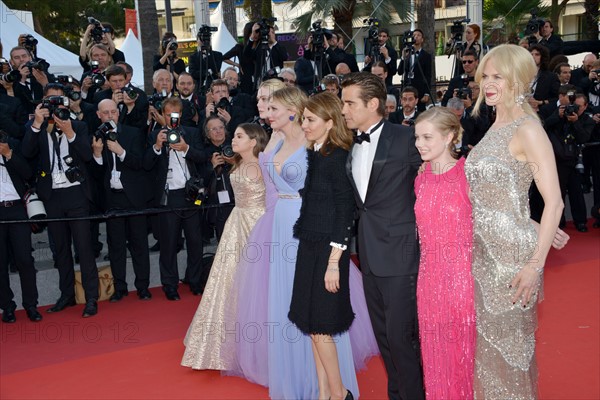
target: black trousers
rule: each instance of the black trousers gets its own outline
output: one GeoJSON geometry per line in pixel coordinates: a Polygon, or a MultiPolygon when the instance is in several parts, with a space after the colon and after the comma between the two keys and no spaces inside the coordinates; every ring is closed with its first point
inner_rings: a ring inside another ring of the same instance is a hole
{"type": "MultiPolygon", "coordinates": [[[[35,307],[38,303],[38,294],[36,282],[36,273],[32,256],[31,255],[31,228],[29,223],[17,223],[13,224],[0,224],[0,309],[7,310],[14,310],[17,304],[13,301],[14,295],[10,287],[9,271],[8,266],[8,250],[11,249],[20,278],[22,294],[22,304],[24,308],[35,307]]],[[[10,207],[0,207],[0,221],[17,220],[27,220],[27,215],[23,204],[20,200],[10,207]]]]}
{"type": "MultiPolygon", "coordinates": [[[[116,291],[127,291],[126,272],[126,265],[127,245],[129,245],[135,277],[135,286],[137,290],[146,289],[149,287],[150,264],[149,255],[146,216],[130,216],[132,217],[111,218],[107,219],[107,238],[110,262],[116,291]]],[[[108,198],[108,210],[134,210],[135,208],[131,203],[124,192],[111,192],[108,198]]]]}
{"type": "MultiPolygon", "coordinates": [[[[202,260],[203,250],[201,216],[200,209],[188,211],[176,211],[159,214],[160,226],[159,236],[160,248],[159,262],[161,282],[165,291],[177,290],[179,279],[179,275],[177,263],[177,246],[182,228],[186,239],[187,259],[187,269],[186,276],[192,290],[201,290],[200,281],[202,270],[202,260]]],[[[169,191],[167,203],[169,208],[192,207],[193,203],[186,201],[183,189],[169,191]]]]}
{"type": "Polygon", "coordinates": [[[417,400],[425,398],[423,385],[417,314],[416,295],[417,275],[385,277],[377,277],[370,274],[363,276],[363,281],[365,296],[370,318],[379,349],[385,365],[388,376],[388,395],[389,399],[417,400]]]}
{"type": "Polygon", "coordinates": [[[569,197],[569,202],[574,224],[582,224],[587,222],[587,213],[584,196],[582,188],[582,175],[576,171],[572,163],[565,163],[557,162],[557,168],[560,188],[563,201],[564,201],[567,194],[569,197]]]}
{"type": "MultiPolygon", "coordinates": [[[[55,222],[48,222],[48,230],[54,240],[59,273],[59,286],[62,297],[74,297],[74,270],[73,257],[71,251],[71,236],[79,252],[80,266],[82,278],[82,283],[87,301],[94,299],[97,300],[99,296],[98,287],[98,272],[92,247],[90,225],[89,219],[55,222]]],[[[48,218],[89,217],[89,202],[80,185],[76,185],[65,189],[53,189],[50,199],[45,204],[48,218]]]]}

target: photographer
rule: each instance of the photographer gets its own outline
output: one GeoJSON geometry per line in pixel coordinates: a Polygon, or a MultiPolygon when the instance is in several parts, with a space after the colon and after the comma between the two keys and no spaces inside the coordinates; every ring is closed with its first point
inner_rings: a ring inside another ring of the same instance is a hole
{"type": "Polygon", "coordinates": [[[411,32],[406,32],[403,40],[405,44],[403,49],[402,58],[398,67],[398,74],[403,76],[403,87],[408,86],[415,87],[422,96],[418,101],[417,107],[419,111],[424,111],[428,103],[432,101],[430,94],[431,80],[432,56],[422,48],[424,40],[423,32],[418,28],[411,32]],[[412,39],[408,39],[412,36],[412,39]]]}
{"type": "MultiPolygon", "coordinates": [[[[590,75],[592,71],[597,70],[599,66],[593,67],[594,63],[598,60],[596,54],[590,53],[585,55],[584,60],[583,58],[582,66],[572,71],[571,78],[569,83],[574,85],[580,88],[584,94],[587,94],[591,88],[593,79],[597,80],[597,75],[590,75]]],[[[590,98],[590,103],[594,103],[591,100],[590,98]]]]}
{"type": "MultiPolygon", "coordinates": [[[[36,107],[34,119],[27,123],[25,135],[22,144],[22,151],[24,156],[35,160],[35,165],[39,166],[37,173],[37,193],[44,203],[48,218],[57,218],[88,217],[92,199],[86,164],[92,160],[92,153],[86,125],[82,122],[69,119],[62,85],[51,83],[44,88],[44,101],[36,107]]],[[[98,274],[92,246],[90,223],[88,219],[73,220],[48,223],[48,232],[54,238],[59,274],[61,295],[56,304],[46,311],[57,312],[75,304],[73,257],[71,251],[71,237],[79,253],[82,280],[86,301],[83,312],[83,318],[97,314],[98,284],[98,274]]]]}
{"type": "MultiPolygon", "coordinates": [[[[249,41],[244,50],[244,56],[255,61],[254,86],[257,89],[264,77],[266,71],[272,70],[277,67],[281,69],[284,65],[284,61],[288,60],[288,53],[284,46],[277,42],[274,28],[271,24],[277,19],[264,19],[254,24],[252,30],[249,41]]],[[[235,130],[229,130],[232,132],[235,130]]]]}
{"type": "MultiPolygon", "coordinates": [[[[569,83],[571,76],[571,68],[569,64],[567,63],[560,63],[555,66],[554,72],[558,79],[560,86],[569,85],[569,83]]],[[[578,90],[582,90],[579,87],[578,90]]]]}
{"type": "Polygon", "coordinates": [[[462,141],[462,153],[466,155],[483,137],[489,128],[491,124],[489,116],[488,106],[484,103],[481,104],[477,117],[472,116],[476,98],[479,96],[480,90],[479,86],[475,81],[470,81],[468,87],[469,91],[465,91],[458,97],[454,97],[448,100],[447,107],[459,117],[461,125],[464,130],[462,141]]]}
{"type": "Polygon", "coordinates": [[[239,75],[237,71],[232,67],[227,67],[223,72],[223,79],[227,82],[230,98],[231,96],[231,104],[235,104],[237,106],[248,110],[252,109],[252,115],[256,115],[256,101],[253,97],[246,93],[240,91],[239,87],[240,83],[239,75]]]}
{"type": "Polygon", "coordinates": [[[345,51],[343,43],[343,36],[338,32],[332,32],[331,36],[328,40],[330,49],[333,49],[333,56],[329,60],[329,64],[331,73],[335,73],[337,65],[340,63],[346,63],[349,67],[352,72],[360,72],[356,61],[356,57],[352,54],[345,51]]]}
{"type": "Polygon", "coordinates": [[[0,129],[6,131],[10,136],[20,140],[24,135],[24,126],[28,119],[28,115],[26,109],[23,105],[21,100],[8,94],[0,92],[0,129]]]}
{"type": "Polygon", "coordinates": [[[159,47],[159,54],[154,56],[153,65],[153,71],[160,69],[167,69],[174,77],[176,82],[180,73],[185,72],[186,66],[184,61],[177,56],[178,43],[177,42],[177,36],[170,32],[165,32],[161,40],[159,47]]]}
{"type": "MultiPolygon", "coordinates": [[[[171,208],[194,207],[197,202],[203,201],[199,192],[203,183],[196,180],[198,177],[196,165],[207,162],[206,155],[202,148],[196,131],[179,125],[178,119],[182,111],[182,104],[180,98],[172,97],[164,100],[162,107],[163,120],[168,121],[164,127],[149,134],[148,147],[144,156],[144,169],[151,172],[155,178],[152,190],[154,195],[153,202],[155,206],[165,206],[171,208]]],[[[193,294],[200,294],[202,290],[200,281],[202,272],[202,229],[199,209],[164,213],[159,214],[159,231],[160,253],[159,259],[161,282],[167,299],[173,301],[180,300],[178,289],[179,277],[177,263],[177,250],[178,240],[182,227],[187,244],[187,269],[186,276],[193,294]]]]}
{"type": "Polygon", "coordinates": [[[118,105],[119,113],[119,123],[137,128],[143,131],[147,128],[148,103],[146,98],[139,96],[138,92],[133,89],[126,86],[126,71],[119,66],[113,65],[106,70],[105,76],[110,88],[99,92],[93,96],[97,107],[102,100],[111,99],[118,105]]]}
{"type": "Polygon", "coordinates": [[[195,84],[191,74],[184,72],[179,75],[176,88],[183,105],[183,110],[181,120],[181,125],[190,127],[197,128],[200,120],[201,120],[201,115],[204,110],[204,106],[201,107],[201,104],[205,104],[205,99],[200,99],[200,97],[195,90],[195,84]]]}
{"type": "Polygon", "coordinates": [[[397,71],[397,66],[398,54],[392,45],[387,43],[389,38],[389,30],[385,28],[380,28],[378,36],[378,51],[375,53],[375,47],[369,41],[365,53],[364,66],[363,71],[371,72],[374,62],[381,61],[386,64],[388,71],[388,75],[385,82],[387,86],[391,86],[393,77],[397,71]]]}
{"type": "Polygon", "coordinates": [[[24,223],[12,224],[0,224],[0,287],[0,307],[3,311],[1,320],[5,323],[12,323],[16,321],[15,312],[16,306],[13,293],[10,288],[9,267],[9,251],[12,252],[19,274],[22,293],[22,304],[29,319],[34,323],[43,319],[36,307],[38,303],[38,293],[36,281],[36,272],[31,254],[31,229],[25,207],[22,199],[26,196],[27,182],[33,174],[29,165],[18,151],[18,143],[15,139],[9,138],[5,132],[0,131],[0,180],[1,184],[0,199],[0,221],[24,220],[24,223]]]}
{"type": "Polygon", "coordinates": [[[18,71],[17,79],[13,84],[14,97],[19,98],[29,115],[34,112],[36,102],[42,99],[44,88],[48,83],[54,81],[54,76],[48,73],[44,68],[44,64],[33,61],[30,51],[24,47],[17,46],[10,50],[10,62],[13,70],[18,71]]]}
{"type": "Polygon", "coordinates": [[[109,85],[104,76],[104,72],[109,66],[114,65],[108,49],[102,44],[94,44],[89,51],[90,63],[90,69],[82,74],[81,80],[82,98],[89,103],[94,103],[94,94],[99,91],[108,89],[109,85]]]}
{"type": "Polygon", "coordinates": [[[216,233],[217,239],[220,240],[224,227],[226,221],[234,206],[234,195],[229,177],[229,173],[234,162],[231,140],[225,127],[225,121],[221,118],[215,115],[211,115],[207,119],[204,125],[204,132],[207,140],[207,144],[205,148],[205,153],[210,156],[210,163],[205,163],[202,175],[207,185],[208,193],[207,204],[220,204],[221,207],[206,210],[206,232],[209,236],[209,238],[213,237],[213,228],[216,233]]]}
{"type": "MultiPolygon", "coordinates": [[[[388,73],[387,66],[383,61],[378,61],[371,67],[371,73],[372,73],[382,79],[385,83],[389,75],[388,73]]],[[[400,99],[400,93],[399,89],[393,86],[386,83],[386,89],[386,93],[395,96],[397,103],[400,99]]]]}
{"type": "Polygon", "coordinates": [[[585,113],[587,106],[587,98],[582,94],[576,94],[572,85],[560,87],[559,94],[558,107],[544,122],[545,128],[548,134],[554,150],[561,193],[564,201],[567,192],[569,196],[569,201],[575,226],[579,232],[586,232],[587,212],[581,185],[582,181],[581,174],[574,168],[578,162],[579,146],[589,141],[595,126],[593,119],[585,113]]]}
{"type": "Polygon", "coordinates": [[[448,88],[444,94],[441,103],[442,106],[446,106],[450,97],[456,97],[459,91],[460,90],[467,87],[469,81],[473,81],[479,62],[479,60],[476,54],[473,50],[468,50],[463,53],[461,62],[464,71],[464,75],[457,76],[451,79],[449,83],[448,88]]]}
{"type": "Polygon", "coordinates": [[[408,85],[401,91],[401,107],[396,111],[389,114],[389,121],[396,124],[401,124],[407,126],[414,126],[414,123],[419,113],[417,109],[419,94],[417,89],[408,85]]]}
{"type": "Polygon", "coordinates": [[[245,24],[243,31],[243,39],[242,43],[238,43],[231,49],[224,54],[224,62],[234,67],[237,67],[239,71],[240,83],[240,90],[244,93],[250,95],[252,94],[252,78],[254,74],[254,61],[244,56],[244,49],[249,40],[254,23],[251,21],[245,24]],[[237,62],[230,60],[233,58],[237,58],[237,62]]]}
{"type": "Polygon", "coordinates": [[[114,44],[114,27],[109,23],[101,23],[92,17],[88,17],[88,25],[85,32],[80,46],[79,61],[85,72],[91,70],[89,62],[94,59],[90,57],[91,47],[96,44],[101,44],[105,46],[112,61],[110,64],[114,64],[120,61],[125,61],[125,57],[124,53],[117,49],[114,44]]]}
{"type": "Polygon", "coordinates": [[[559,36],[554,34],[554,28],[552,23],[549,19],[544,22],[542,27],[539,32],[534,32],[534,35],[538,41],[538,43],[548,48],[550,54],[550,58],[560,54],[564,54],[563,49],[563,40],[559,36]]]}
{"type": "MultiPolygon", "coordinates": [[[[92,145],[94,162],[90,163],[96,179],[101,183],[106,201],[105,210],[131,211],[144,209],[146,204],[145,185],[145,174],[142,167],[146,138],[145,133],[138,129],[121,124],[119,116],[120,112],[115,101],[108,99],[99,101],[97,115],[102,124],[94,136],[92,145]]],[[[135,275],[135,286],[140,300],[149,300],[152,294],[148,291],[150,268],[146,216],[142,215],[107,219],[106,223],[109,258],[115,286],[115,291],[109,301],[116,302],[128,295],[126,276],[126,265],[127,247],[130,251],[135,275]]]]}
{"type": "MultiPolygon", "coordinates": [[[[336,56],[334,51],[334,47],[332,47],[330,41],[332,37],[332,33],[325,29],[321,28],[321,21],[318,21],[312,24],[312,30],[310,35],[308,36],[307,43],[304,47],[304,52],[303,57],[308,60],[314,65],[312,74],[318,78],[334,72],[338,63],[343,61],[343,59],[334,59],[336,56]]],[[[311,82],[311,90],[315,83],[311,82]]]]}
{"type": "Polygon", "coordinates": [[[148,98],[149,106],[148,105],[147,127],[150,127],[149,131],[151,132],[161,126],[165,126],[166,122],[164,119],[162,111],[162,104],[164,100],[172,96],[173,86],[173,79],[171,73],[164,69],[159,69],[153,73],[153,82],[154,94],[148,98]]]}
{"type": "Polygon", "coordinates": [[[190,56],[188,61],[189,67],[189,72],[195,80],[197,89],[199,93],[203,93],[209,88],[212,81],[218,79],[220,75],[221,67],[223,60],[223,53],[213,50],[211,46],[211,33],[218,29],[204,25],[199,30],[197,36],[197,51],[190,56]]]}
{"type": "Polygon", "coordinates": [[[231,103],[227,82],[223,80],[216,80],[211,83],[210,91],[208,100],[212,99],[213,100],[206,105],[205,114],[206,119],[211,115],[217,115],[223,119],[226,122],[227,130],[233,133],[239,124],[247,121],[253,117],[254,109],[247,110],[231,103]]]}
{"type": "Polygon", "coordinates": [[[556,101],[558,94],[559,81],[553,73],[547,69],[549,60],[549,53],[547,48],[538,44],[534,44],[529,47],[529,50],[536,64],[538,71],[532,85],[533,96],[528,98],[528,101],[534,110],[538,110],[542,106],[551,102],[556,101]]]}

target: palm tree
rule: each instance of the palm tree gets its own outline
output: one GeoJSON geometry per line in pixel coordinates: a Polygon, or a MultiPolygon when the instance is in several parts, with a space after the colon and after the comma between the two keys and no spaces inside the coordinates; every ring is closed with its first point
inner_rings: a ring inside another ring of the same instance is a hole
{"type": "Polygon", "coordinates": [[[483,9],[484,29],[487,28],[489,35],[492,35],[492,39],[483,41],[500,43],[509,42],[516,42],[521,33],[524,29],[530,17],[532,8],[538,10],[537,17],[541,18],[549,15],[550,7],[544,7],[541,0],[523,0],[515,2],[515,0],[485,0],[483,9]]]}
{"type": "Polygon", "coordinates": [[[226,27],[230,34],[237,40],[237,28],[236,15],[235,0],[221,0],[222,12],[222,16],[226,27]]]}
{"type": "Polygon", "coordinates": [[[599,33],[598,23],[600,19],[600,0],[586,0],[584,4],[585,10],[586,10],[585,15],[586,19],[585,20],[586,24],[585,39],[590,40],[597,40],[599,33]]]}
{"type": "MultiPolygon", "coordinates": [[[[153,71],[152,67],[153,63],[153,57],[159,45],[159,37],[158,18],[155,1],[137,0],[136,3],[140,26],[140,38],[143,52],[144,78],[144,85],[147,92],[152,91],[152,79],[153,71]]],[[[134,71],[134,73],[142,73],[139,71],[134,71]]]]}
{"type": "MultiPolygon", "coordinates": [[[[418,19],[418,27],[423,31],[424,39],[423,49],[433,56],[436,54],[435,41],[435,15],[434,2],[430,0],[416,0],[416,8],[418,19]]],[[[435,82],[436,75],[435,62],[432,62],[432,66],[431,70],[432,76],[430,81],[435,82]]],[[[430,92],[435,93],[432,87],[430,92]]]]}

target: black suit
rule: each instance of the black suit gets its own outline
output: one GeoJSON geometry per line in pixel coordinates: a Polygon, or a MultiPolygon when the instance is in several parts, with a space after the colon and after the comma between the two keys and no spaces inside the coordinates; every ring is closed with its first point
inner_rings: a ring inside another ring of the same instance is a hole
{"type": "Polygon", "coordinates": [[[563,40],[556,34],[552,33],[548,39],[544,38],[538,43],[548,48],[550,55],[550,59],[557,55],[564,54],[563,47],[563,40]]]}
{"type": "MultiPolygon", "coordinates": [[[[11,249],[18,270],[21,284],[23,304],[24,309],[37,306],[38,294],[36,283],[36,273],[31,252],[31,229],[29,223],[17,223],[15,224],[0,224],[0,274],[0,309],[14,311],[17,306],[13,300],[14,295],[10,287],[10,282],[8,265],[9,261],[8,253],[11,249]]],[[[26,181],[31,178],[32,172],[27,162],[18,152],[16,140],[10,139],[9,143],[12,150],[12,157],[8,161],[4,156],[0,156],[0,170],[3,176],[7,173],[19,197],[23,198],[26,191],[26,181]]],[[[27,215],[21,199],[15,199],[14,204],[6,203],[0,206],[0,221],[15,220],[27,220],[27,215]]],[[[10,185],[3,181],[0,185],[10,185]]]]}
{"type": "MultiPolygon", "coordinates": [[[[262,43],[258,43],[249,41],[245,47],[243,55],[249,59],[255,60],[254,80],[255,90],[258,86],[257,83],[262,81],[264,71],[262,67],[266,61],[266,55],[263,50],[262,43]]],[[[276,67],[283,68],[284,62],[288,60],[288,53],[284,46],[277,42],[275,45],[269,48],[270,64],[270,68],[274,68],[276,67]]]]}
{"type": "Polygon", "coordinates": [[[0,94],[0,128],[6,131],[11,136],[20,140],[24,135],[24,126],[28,119],[28,115],[22,101],[18,98],[9,96],[6,94],[0,94]]]}
{"type": "Polygon", "coordinates": [[[201,58],[199,52],[197,51],[190,56],[188,61],[189,71],[196,83],[196,89],[199,93],[203,91],[203,89],[208,89],[212,80],[218,79],[220,73],[223,60],[223,53],[214,50],[210,50],[206,53],[203,53],[201,58]],[[207,74],[207,70],[211,70],[211,74],[207,74]],[[204,87],[202,85],[206,83],[204,87]]]}
{"type": "MultiPolygon", "coordinates": [[[[387,64],[388,74],[386,80],[386,86],[391,86],[392,84],[393,77],[397,72],[398,56],[397,52],[391,44],[386,43],[385,47],[388,49],[388,55],[391,59],[389,63],[386,63],[383,55],[380,54],[377,60],[373,60],[363,68],[363,72],[364,71],[370,72],[373,64],[378,61],[381,61],[387,64]]],[[[366,52],[367,55],[371,55],[370,45],[366,52]]]]}
{"type": "MultiPolygon", "coordinates": [[[[145,182],[145,174],[142,168],[146,137],[145,133],[138,129],[119,124],[117,128],[119,144],[126,150],[125,157],[122,161],[105,146],[103,150],[101,166],[96,160],[90,163],[97,177],[102,182],[106,200],[106,210],[112,210],[127,211],[144,209],[146,205],[145,182]],[[120,173],[120,181],[123,188],[114,188],[111,179],[114,169],[120,173]]],[[[149,285],[149,276],[150,268],[146,216],[131,216],[119,218],[107,218],[107,238],[111,267],[116,291],[127,291],[126,272],[126,260],[127,242],[131,253],[133,266],[136,278],[135,283],[137,290],[147,289],[149,285]]]]}
{"type": "Polygon", "coordinates": [[[416,294],[417,275],[419,266],[419,250],[416,235],[414,208],[415,201],[414,182],[421,160],[415,146],[414,129],[392,124],[385,120],[382,127],[364,202],[358,192],[352,170],[353,148],[347,162],[347,171],[354,189],[358,212],[358,245],[360,265],[364,275],[364,289],[372,325],[388,375],[388,395],[390,399],[424,399],[417,323],[416,294]]]}
{"type": "Polygon", "coordinates": [[[560,86],[560,83],[555,74],[549,71],[539,71],[536,77],[536,87],[533,96],[536,100],[548,100],[549,102],[553,102],[557,100],[558,96],[558,90],[560,86]]]}
{"type": "MultiPolygon", "coordinates": [[[[431,82],[432,56],[422,48],[420,51],[416,53],[414,66],[412,66],[412,71],[414,75],[414,78],[410,78],[403,82],[403,87],[410,86],[415,87],[419,93],[419,100],[426,94],[430,94],[430,100],[431,98],[431,82]]],[[[400,76],[404,76],[405,68],[410,68],[409,64],[403,59],[401,59],[398,69],[398,73],[400,76]]],[[[419,101],[417,106],[420,112],[425,110],[425,103],[419,101]]]]}
{"type": "MultiPolygon", "coordinates": [[[[177,264],[177,247],[182,227],[186,238],[188,261],[186,275],[189,281],[191,289],[197,291],[201,290],[200,283],[202,268],[202,234],[200,214],[199,210],[173,212],[159,214],[159,231],[160,253],[159,259],[161,282],[166,293],[171,293],[177,290],[179,279],[177,264]]],[[[160,154],[156,154],[153,146],[160,131],[156,130],[149,136],[148,147],[144,156],[144,169],[152,172],[156,180],[152,183],[154,195],[154,205],[159,206],[165,193],[168,170],[181,167],[175,163],[170,163],[169,151],[166,146],[161,149],[160,154]]],[[[188,151],[184,159],[179,159],[179,163],[185,163],[191,176],[196,175],[196,164],[206,162],[206,155],[201,146],[197,130],[184,127],[183,136],[189,147],[188,151]]],[[[186,201],[183,188],[175,190],[169,190],[166,197],[166,206],[171,208],[194,207],[193,201],[186,201]]]]}
{"type": "MultiPolygon", "coordinates": [[[[138,95],[135,101],[134,107],[129,113],[127,106],[123,103],[117,104],[120,112],[119,123],[137,128],[143,131],[147,130],[147,122],[149,105],[147,95],[141,90],[134,88],[134,89],[138,95]]],[[[110,88],[96,93],[93,98],[96,106],[103,100],[108,99],[112,99],[113,92],[110,88]]],[[[98,124],[96,127],[100,125],[97,119],[98,124]]],[[[127,96],[127,93],[122,95],[127,96]]]]}
{"type": "MultiPolygon", "coordinates": [[[[34,102],[39,102],[43,97],[43,87],[36,79],[32,74],[29,79],[29,83],[26,85],[16,82],[13,85],[14,97],[20,99],[22,103],[26,110],[27,114],[31,114],[35,111],[36,103],[34,102]]],[[[45,72],[49,82],[54,82],[54,76],[45,72]]]]}
{"type": "MultiPolygon", "coordinates": [[[[38,159],[39,170],[37,178],[37,191],[40,199],[44,202],[48,218],[60,218],[85,217],[89,216],[91,196],[89,177],[87,171],[86,164],[92,160],[92,152],[85,123],[78,121],[72,121],[73,130],[77,133],[74,140],[68,144],[68,153],[79,167],[85,179],[81,184],[65,188],[53,188],[52,165],[49,153],[50,143],[46,132],[47,122],[42,123],[40,132],[33,132],[32,127],[33,120],[27,123],[22,146],[23,153],[26,157],[38,159]]],[[[73,259],[71,251],[71,235],[79,254],[82,277],[82,281],[87,301],[98,299],[98,275],[94,255],[91,245],[90,221],[85,219],[62,222],[48,222],[49,234],[54,238],[60,279],[60,288],[62,296],[68,298],[74,297],[74,278],[73,259]]],[[[61,140],[68,140],[64,134],[61,140]]],[[[60,159],[67,155],[60,153],[60,159]]],[[[57,162],[59,157],[54,153],[57,162]]]]}

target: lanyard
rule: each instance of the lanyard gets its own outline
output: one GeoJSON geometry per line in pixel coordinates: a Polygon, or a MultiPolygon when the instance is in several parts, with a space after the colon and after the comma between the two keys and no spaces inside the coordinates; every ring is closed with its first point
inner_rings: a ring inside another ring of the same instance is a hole
{"type": "Polygon", "coordinates": [[[50,133],[50,134],[53,144],[53,150],[54,148],[51,167],[51,172],[52,170],[53,172],[56,159],[57,157],[58,159],[58,167],[61,172],[63,169],[61,160],[60,155],[60,145],[62,141],[63,137],[61,135],[60,139],[57,139],[55,132],[50,133]]]}

